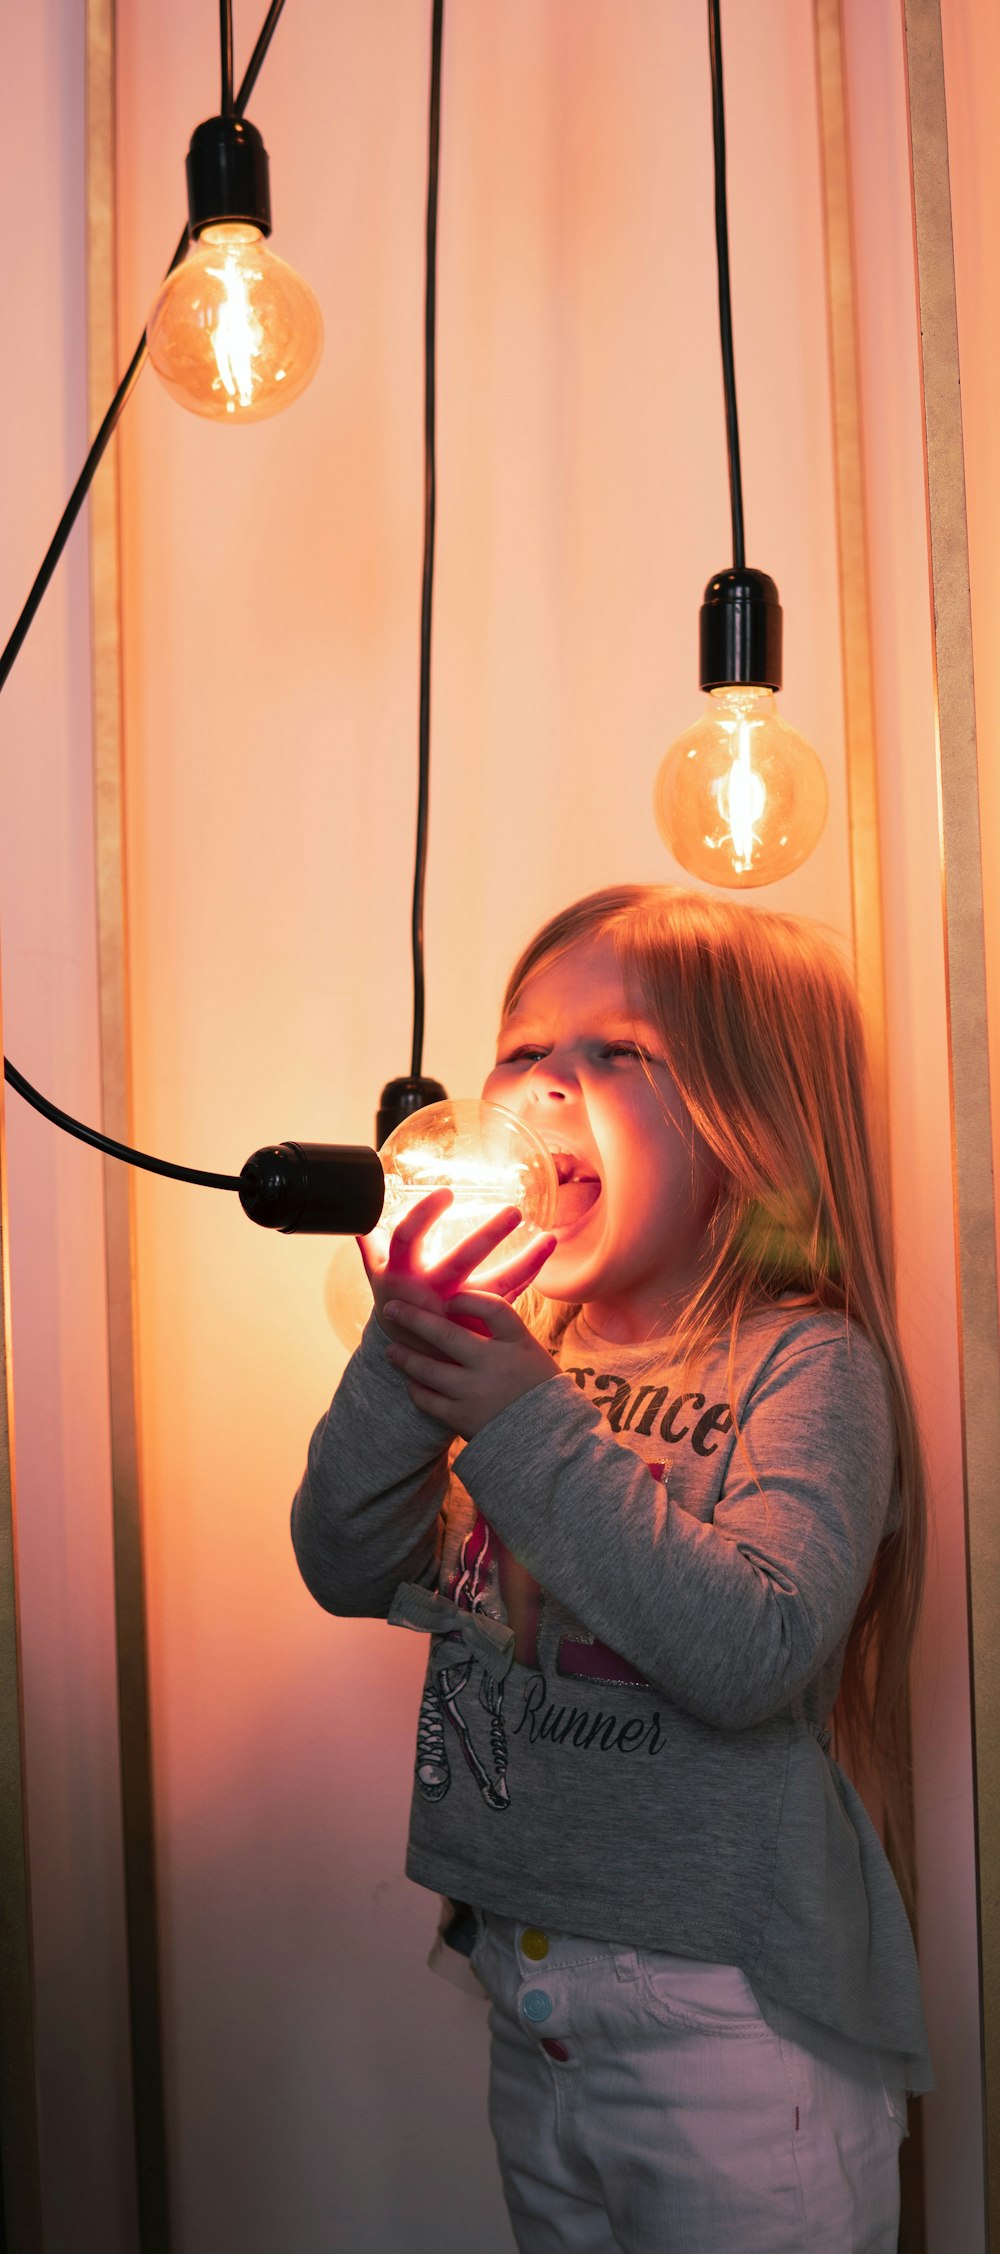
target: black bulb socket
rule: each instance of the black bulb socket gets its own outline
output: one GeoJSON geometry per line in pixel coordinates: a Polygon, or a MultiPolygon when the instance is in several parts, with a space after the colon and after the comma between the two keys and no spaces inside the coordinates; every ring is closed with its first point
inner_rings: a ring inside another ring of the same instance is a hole
{"type": "Polygon", "coordinates": [[[749,567],[734,567],[715,574],[706,587],[700,614],[700,685],[706,690],[728,686],[754,686],[779,690],[782,684],[782,611],[776,583],[766,573],[749,567]]]}
{"type": "Polygon", "coordinates": [[[287,1233],[365,1235],[377,1224],[384,1202],[384,1173],[377,1153],[366,1146],[337,1146],[290,1142],[257,1150],[245,1164],[239,1177],[239,1199],[246,1215],[257,1224],[287,1233]]]}
{"type": "Polygon", "coordinates": [[[256,226],[265,237],[271,233],[268,155],[260,131],[246,120],[233,116],[216,116],[204,121],[194,130],[186,162],[190,235],[196,238],[206,227],[226,221],[239,221],[256,226]]]}
{"type": "Polygon", "coordinates": [[[405,1076],[391,1080],[382,1090],[376,1121],[376,1144],[380,1150],[390,1133],[407,1118],[414,1113],[433,1104],[447,1100],[447,1091],[443,1085],[433,1078],[421,1076],[405,1076]]]}

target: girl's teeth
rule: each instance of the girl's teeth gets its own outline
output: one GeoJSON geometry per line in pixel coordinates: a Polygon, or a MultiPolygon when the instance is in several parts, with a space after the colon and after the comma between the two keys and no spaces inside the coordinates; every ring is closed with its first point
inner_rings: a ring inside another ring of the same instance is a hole
{"type": "Polygon", "coordinates": [[[574,1179],[587,1178],[578,1162],[571,1154],[555,1152],[553,1157],[557,1172],[559,1184],[563,1185],[574,1179]]]}

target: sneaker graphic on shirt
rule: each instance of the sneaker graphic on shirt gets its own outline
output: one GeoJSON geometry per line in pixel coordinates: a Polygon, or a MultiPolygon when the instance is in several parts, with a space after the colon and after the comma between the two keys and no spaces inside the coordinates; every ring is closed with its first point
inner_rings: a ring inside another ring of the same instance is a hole
{"type": "Polygon", "coordinates": [[[450,1632],[432,1637],[431,1663],[423,1694],[418,1721],[415,1773],[417,1785],[425,1799],[435,1803],[444,1797],[452,1784],[443,1723],[447,1720],[457,1735],[465,1759],[486,1805],[495,1812],[510,1806],[506,1776],[508,1749],[503,1717],[503,1687],[472,1656],[464,1653],[461,1637],[450,1632]],[[489,1717],[489,1756],[482,1757],[474,1741],[463,1695],[468,1689],[475,1670],[479,1676],[478,1701],[489,1717]]]}
{"type": "Polygon", "coordinates": [[[416,1780],[424,1797],[431,1801],[441,1800],[447,1792],[450,1784],[450,1769],[445,1745],[443,1711],[437,1687],[432,1678],[428,1677],[422,1697],[418,1718],[415,1770],[416,1780]]]}

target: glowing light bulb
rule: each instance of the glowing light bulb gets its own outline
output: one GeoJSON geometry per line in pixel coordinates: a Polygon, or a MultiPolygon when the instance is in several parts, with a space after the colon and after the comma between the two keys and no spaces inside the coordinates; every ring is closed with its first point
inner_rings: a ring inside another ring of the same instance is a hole
{"type": "Polygon", "coordinates": [[[706,715],[673,744],[661,766],[654,786],[657,827],[673,855],[687,871],[720,887],[751,887],[775,882],[799,866],[816,846],[827,816],[828,792],[824,768],[811,746],[778,715],[771,689],[744,685],[712,688],[706,715]]]}
{"type": "MultiPolygon", "coordinates": [[[[499,1106],[470,1098],[433,1103],[408,1116],[386,1139],[379,1153],[385,1173],[385,1201],[379,1222],[365,1241],[379,1263],[385,1259],[393,1229],[417,1201],[443,1185],[452,1190],[454,1201],[423,1239],[422,1264],[428,1268],[505,1206],[519,1205],[524,1220],[469,1277],[469,1288],[489,1290],[496,1275],[538,1231],[549,1228],[557,1210],[558,1176],[548,1147],[521,1119],[499,1106]]],[[[355,1240],[343,1239],[336,1247],[326,1273],[324,1295],[327,1317],[338,1339],[352,1350],[358,1345],[373,1302],[355,1240]]]]}
{"type": "Polygon", "coordinates": [[[216,421],[251,422],[276,414],[300,395],[314,374],[323,350],[323,322],[317,300],[305,281],[269,249],[259,228],[245,221],[229,219],[204,227],[182,263],[169,274],[157,295],[147,325],[149,353],[154,368],[173,397],[191,411],[216,421]]]}
{"type": "Polygon", "coordinates": [[[448,1250],[509,1204],[521,1207],[523,1221],[469,1277],[470,1288],[490,1290],[491,1279],[555,1217],[558,1186],[556,1167],[547,1146],[524,1121],[502,1107],[474,1099],[458,1099],[427,1106],[403,1121],[389,1136],[379,1152],[386,1178],[385,1204],[378,1225],[365,1242],[384,1259],[393,1229],[414,1204],[435,1188],[446,1185],[453,1193],[453,1203],[423,1239],[422,1264],[428,1268],[441,1260],[448,1250]]]}

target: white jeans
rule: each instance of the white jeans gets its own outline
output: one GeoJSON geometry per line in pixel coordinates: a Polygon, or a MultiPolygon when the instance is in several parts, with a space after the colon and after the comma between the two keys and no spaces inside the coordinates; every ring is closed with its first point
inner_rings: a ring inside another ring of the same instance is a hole
{"type": "Polygon", "coordinates": [[[906,2130],[906,2093],[886,2088],[874,2059],[867,2086],[838,2061],[852,2046],[832,2034],[821,2058],[771,2030],[762,2019],[746,1978],[738,1968],[531,1928],[481,1911],[471,1963],[491,2000],[490,2118],[516,2243],[522,2254],[896,2254],[899,2219],[899,2147],[906,2130]]]}

